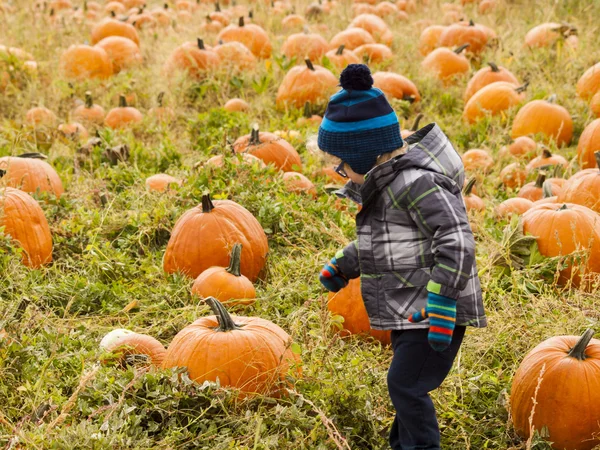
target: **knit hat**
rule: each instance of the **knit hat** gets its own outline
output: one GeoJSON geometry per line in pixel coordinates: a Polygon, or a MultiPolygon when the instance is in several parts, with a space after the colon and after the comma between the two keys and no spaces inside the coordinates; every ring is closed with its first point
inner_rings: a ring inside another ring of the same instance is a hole
{"type": "Polygon", "coordinates": [[[353,171],[359,174],[366,174],[375,164],[378,156],[395,150],[403,146],[398,119],[395,113],[381,90],[372,87],[373,81],[369,68],[363,64],[349,64],[340,75],[340,84],[343,89],[331,97],[318,134],[318,144],[320,149],[339,158],[350,166],[353,171]]]}

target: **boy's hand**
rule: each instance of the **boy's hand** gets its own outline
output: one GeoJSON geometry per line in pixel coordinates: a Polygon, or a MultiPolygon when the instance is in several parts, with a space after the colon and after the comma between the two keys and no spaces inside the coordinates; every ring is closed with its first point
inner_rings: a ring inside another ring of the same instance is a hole
{"type": "Polygon", "coordinates": [[[456,300],[430,292],[428,293],[427,307],[411,315],[408,319],[412,323],[420,322],[428,318],[430,319],[430,325],[428,337],[429,343],[434,350],[439,352],[443,351],[451,344],[453,332],[455,327],[456,313],[456,300]]]}
{"type": "Polygon", "coordinates": [[[333,292],[337,292],[343,288],[348,285],[348,280],[340,271],[337,265],[337,261],[335,257],[334,257],[324,266],[320,273],[319,280],[324,287],[329,291],[333,292]]]}

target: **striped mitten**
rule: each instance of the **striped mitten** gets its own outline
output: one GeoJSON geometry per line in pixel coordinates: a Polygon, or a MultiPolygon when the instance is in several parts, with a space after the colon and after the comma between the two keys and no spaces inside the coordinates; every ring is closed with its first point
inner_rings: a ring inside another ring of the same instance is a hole
{"type": "Polygon", "coordinates": [[[348,285],[348,280],[339,270],[337,266],[337,261],[335,257],[326,264],[321,271],[319,278],[322,285],[329,291],[333,292],[337,292],[343,288],[348,285]]]}
{"type": "Polygon", "coordinates": [[[420,322],[428,318],[430,319],[430,325],[428,337],[429,343],[434,350],[439,352],[443,351],[451,344],[456,318],[456,300],[430,292],[428,293],[427,306],[420,311],[412,314],[408,319],[412,323],[420,322]]]}

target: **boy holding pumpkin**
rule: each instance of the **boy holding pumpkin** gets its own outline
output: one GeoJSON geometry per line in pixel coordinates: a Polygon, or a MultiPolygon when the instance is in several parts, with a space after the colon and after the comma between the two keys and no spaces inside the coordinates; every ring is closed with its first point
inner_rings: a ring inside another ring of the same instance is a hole
{"type": "Polygon", "coordinates": [[[486,321],[475,260],[475,244],[461,193],[464,177],[463,162],[443,132],[435,123],[429,124],[403,141],[396,115],[381,91],[372,87],[373,81],[367,65],[351,64],[342,73],[340,79],[342,90],[332,96],[319,131],[318,144],[321,150],[341,160],[337,173],[350,180],[337,194],[363,205],[356,219],[358,239],[339,252],[321,271],[320,282],[330,291],[337,292],[348,284],[349,279],[360,277],[362,294],[372,328],[391,331],[393,358],[388,374],[388,391],[397,413],[389,436],[392,449],[440,449],[440,435],[435,411],[429,392],[439,387],[448,374],[462,342],[467,326],[485,327],[486,321]]]}

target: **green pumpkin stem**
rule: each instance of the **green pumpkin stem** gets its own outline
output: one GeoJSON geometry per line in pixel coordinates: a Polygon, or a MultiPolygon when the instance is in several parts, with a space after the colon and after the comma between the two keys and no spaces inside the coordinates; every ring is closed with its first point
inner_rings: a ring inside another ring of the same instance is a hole
{"type": "Polygon", "coordinates": [[[239,19],[238,23],[239,27],[244,27],[245,25],[244,18],[242,15],[239,19]]]}
{"type": "Polygon", "coordinates": [[[305,61],[307,68],[311,70],[311,71],[315,71],[314,65],[312,63],[310,59],[306,58],[305,61]]]}
{"type": "Polygon", "coordinates": [[[471,45],[468,43],[466,44],[465,44],[456,48],[454,51],[457,54],[459,54],[471,45]]]}
{"type": "Polygon", "coordinates": [[[594,334],[594,329],[588,329],[581,337],[574,347],[569,351],[568,356],[575,358],[581,361],[586,359],[585,351],[592,338],[594,334]]]}
{"type": "Polygon", "coordinates": [[[93,107],[93,100],[92,95],[90,91],[86,91],[85,94],[85,105],[88,109],[93,107]]]}
{"type": "Polygon", "coordinates": [[[599,169],[600,169],[600,151],[598,151],[594,153],[595,159],[596,159],[596,163],[599,169]]]}
{"type": "Polygon", "coordinates": [[[411,131],[418,131],[420,122],[424,116],[421,112],[420,114],[418,114],[411,128],[411,131]]]}
{"type": "Polygon", "coordinates": [[[536,179],[535,186],[538,188],[543,188],[544,183],[546,180],[546,173],[541,171],[540,171],[536,179]]]}
{"type": "Polygon", "coordinates": [[[311,105],[309,101],[307,101],[304,106],[304,109],[303,114],[305,118],[309,118],[312,116],[311,109],[311,105]]]}
{"type": "Polygon", "coordinates": [[[222,304],[222,303],[213,297],[208,297],[204,300],[208,305],[212,311],[215,315],[219,324],[215,331],[226,332],[241,329],[241,326],[236,324],[231,316],[222,304]]]}
{"type": "Polygon", "coordinates": [[[522,85],[518,87],[515,89],[517,93],[521,93],[526,91],[529,85],[529,82],[527,81],[522,85]]]}
{"type": "Polygon", "coordinates": [[[127,101],[125,95],[121,94],[119,96],[119,107],[125,108],[126,106],[127,108],[127,101]]]}
{"type": "Polygon", "coordinates": [[[202,212],[205,213],[209,213],[215,208],[210,196],[210,194],[206,194],[202,196],[202,212]]]}
{"type": "Polygon", "coordinates": [[[336,52],[336,55],[340,56],[343,55],[344,49],[345,49],[345,45],[343,44],[339,46],[336,52]]]}
{"type": "Polygon", "coordinates": [[[205,46],[203,40],[201,38],[197,38],[197,45],[200,50],[205,50],[205,46]]]}
{"type": "Polygon", "coordinates": [[[250,136],[249,145],[259,145],[260,143],[260,135],[259,126],[255,123],[251,132],[250,136]]]}
{"type": "Polygon", "coordinates": [[[226,271],[231,274],[237,277],[241,276],[241,258],[242,244],[236,243],[233,247],[231,253],[230,259],[230,263],[226,271]]]}
{"type": "Polygon", "coordinates": [[[496,73],[500,71],[500,70],[496,64],[497,63],[491,62],[487,62],[488,66],[490,66],[492,72],[496,73]]]}

